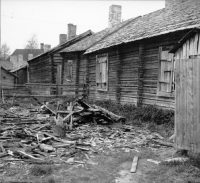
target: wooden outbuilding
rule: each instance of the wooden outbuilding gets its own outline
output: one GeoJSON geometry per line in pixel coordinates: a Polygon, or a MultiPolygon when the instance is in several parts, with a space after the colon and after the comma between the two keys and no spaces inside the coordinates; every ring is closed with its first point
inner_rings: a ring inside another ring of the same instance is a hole
{"type": "Polygon", "coordinates": [[[28,77],[27,73],[28,65],[26,64],[24,65],[23,65],[18,68],[11,70],[10,72],[16,75],[17,76],[18,76],[16,80],[15,84],[20,85],[26,84],[27,82],[27,75],[28,77]]]}
{"type": "Polygon", "coordinates": [[[175,125],[175,131],[176,137],[175,142],[177,148],[182,149],[190,150],[196,153],[200,153],[200,29],[196,28],[185,35],[169,52],[175,54],[175,58],[176,70],[175,69],[176,76],[175,81],[176,79],[176,96],[175,125]]]}
{"type": "Polygon", "coordinates": [[[16,81],[17,77],[16,75],[10,72],[3,67],[1,65],[0,70],[0,77],[1,75],[0,80],[0,87],[4,89],[9,88],[13,88],[16,81]]]}
{"type": "MultiPolygon", "coordinates": [[[[174,54],[169,52],[173,45],[177,42],[187,33],[195,27],[200,26],[200,1],[186,0],[183,1],[179,0],[176,1],[166,0],[166,6],[165,8],[128,21],[119,23],[117,28],[99,39],[95,40],[96,35],[88,37],[85,41],[79,41],[61,52],[65,55],[64,64],[63,83],[70,78],[68,73],[72,72],[72,82],[81,83],[85,81],[89,84],[89,99],[94,100],[100,100],[109,99],[115,102],[134,104],[138,106],[143,105],[156,105],[163,108],[171,109],[175,108],[175,76],[174,71],[175,67],[174,54]],[[87,42],[91,42],[93,37],[95,41],[91,44],[85,46],[87,42]],[[74,58],[79,61],[74,62],[74,58]]],[[[108,31],[113,29],[116,25],[111,28],[109,23],[108,31]]],[[[120,11],[116,11],[117,15],[112,17],[118,17],[120,11]]]]}

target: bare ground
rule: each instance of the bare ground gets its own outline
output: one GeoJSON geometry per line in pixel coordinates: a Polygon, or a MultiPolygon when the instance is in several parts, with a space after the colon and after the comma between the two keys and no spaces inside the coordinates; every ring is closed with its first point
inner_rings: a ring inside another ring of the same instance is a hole
{"type": "Polygon", "coordinates": [[[198,167],[194,167],[189,164],[184,165],[176,164],[174,166],[162,164],[162,163],[158,165],[154,163],[147,161],[147,159],[151,159],[160,161],[164,160],[168,158],[174,157],[175,153],[175,148],[161,148],[156,151],[153,151],[149,148],[142,147],[142,148],[137,149],[137,151],[126,152],[121,150],[116,152],[115,151],[107,153],[101,154],[94,154],[90,156],[90,159],[87,164],[83,165],[79,164],[70,165],[66,164],[50,165],[32,165],[21,162],[0,162],[0,182],[14,182],[47,183],[117,183],[185,183],[195,183],[200,182],[200,171],[198,167]],[[139,160],[136,173],[130,173],[131,166],[133,158],[135,155],[139,156],[139,160]]]}

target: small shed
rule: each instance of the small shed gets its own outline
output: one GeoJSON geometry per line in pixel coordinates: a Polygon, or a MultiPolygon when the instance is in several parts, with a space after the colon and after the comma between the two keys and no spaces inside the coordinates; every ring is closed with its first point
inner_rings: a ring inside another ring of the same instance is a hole
{"type": "Polygon", "coordinates": [[[176,88],[175,101],[176,105],[175,116],[175,128],[176,138],[175,142],[177,148],[182,149],[190,150],[196,153],[200,153],[200,29],[196,28],[185,35],[169,52],[175,54],[175,74],[176,88]]]}
{"type": "Polygon", "coordinates": [[[26,83],[27,83],[27,64],[26,64],[24,65],[23,65],[17,68],[10,71],[12,73],[16,75],[17,76],[18,76],[16,80],[16,83],[14,84],[22,85],[26,83]]]}
{"type": "Polygon", "coordinates": [[[17,76],[14,74],[10,72],[3,67],[0,67],[0,77],[1,75],[0,80],[1,78],[0,82],[1,81],[0,83],[2,88],[10,88],[14,87],[14,85],[16,81],[17,76]]]}

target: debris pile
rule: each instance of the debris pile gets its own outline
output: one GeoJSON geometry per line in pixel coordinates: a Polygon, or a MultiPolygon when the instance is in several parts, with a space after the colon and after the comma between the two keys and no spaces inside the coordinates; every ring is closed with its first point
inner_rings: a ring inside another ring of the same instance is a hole
{"type": "Polygon", "coordinates": [[[164,144],[160,135],[156,133],[151,133],[147,130],[140,130],[134,126],[123,124],[125,122],[125,118],[116,115],[107,110],[95,105],[91,106],[79,99],[73,104],[71,103],[64,106],[60,102],[57,106],[47,103],[38,109],[22,109],[18,107],[13,107],[8,110],[0,110],[0,121],[1,125],[0,132],[0,158],[6,161],[24,161],[28,163],[36,163],[40,164],[51,163],[55,163],[82,164],[89,163],[94,165],[95,163],[91,161],[90,157],[97,153],[108,153],[112,151],[124,150],[125,152],[138,151],[137,148],[143,146],[147,146],[155,149],[163,146],[172,145],[170,144],[164,144]],[[122,125],[119,127],[114,126],[113,123],[121,121],[122,125]]]}

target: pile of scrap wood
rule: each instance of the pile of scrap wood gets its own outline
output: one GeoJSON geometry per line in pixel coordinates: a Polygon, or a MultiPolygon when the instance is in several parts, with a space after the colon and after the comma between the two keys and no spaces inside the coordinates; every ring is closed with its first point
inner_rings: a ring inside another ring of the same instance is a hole
{"type": "Polygon", "coordinates": [[[118,127],[107,125],[102,125],[102,123],[111,123],[119,121],[124,121],[125,119],[95,105],[91,106],[79,99],[75,102],[67,105],[61,108],[61,105],[55,105],[56,109],[51,109],[49,104],[44,104],[42,108],[30,109],[23,109],[19,107],[13,107],[7,110],[0,109],[0,159],[6,161],[21,161],[29,163],[36,163],[40,164],[51,163],[86,164],[95,164],[91,159],[95,153],[107,153],[111,151],[115,151],[122,150],[126,152],[138,151],[138,147],[147,146],[153,149],[164,148],[171,145],[163,142],[163,137],[156,133],[151,133],[147,130],[142,130],[133,126],[123,124],[122,126],[118,127]],[[72,129],[66,129],[62,131],[64,135],[61,136],[59,133],[55,133],[59,123],[70,125],[71,123],[73,127],[72,129]],[[90,122],[95,122],[95,125],[90,122]],[[66,110],[60,110],[64,108],[66,110]],[[76,123],[80,125],[75,125],[76,123]]]}
{"type": "Polygon", "coordinates": [[[55,121],[58,126],[63,126],[65,129],[66,125],[70,130],[74,126],[81,123],[89,122],[97,124],[98,123],[104,124],[111,123],[120,122],[124,123],[126,119],[124,117],[120,116],[117,115],[101,107],[96,105],[92,105],[92,106],[82,101],[84,100],[80,99],[79,99],[74,102],[68,103],[66,104],[68,105],[64,105],[60,103],[56,106],[54,102],[54,104],[47,103],[42,106],[42,109],[46,109],[44,111],[49,112],[55,115],[55,121]],[[66,110],[61,110],[61,108],[63,108],[66,110]]]}

